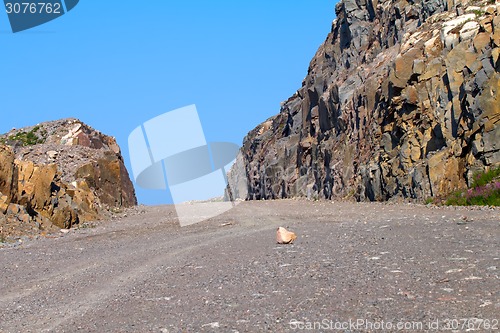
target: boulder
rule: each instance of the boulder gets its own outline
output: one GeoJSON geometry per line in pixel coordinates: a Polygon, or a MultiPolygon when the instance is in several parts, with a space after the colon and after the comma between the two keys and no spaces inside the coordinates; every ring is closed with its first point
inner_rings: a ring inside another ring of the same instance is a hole
{"type": "Polygon", "coordinates": [[[277,231],[276,238],[278,244],[289,244],[294,242],[297,237],[296,234],[287,230],[283,227],[278,227],[277,231]]]}
{"type": "Polygon", "coordinates": [[[0,214],[6,214],[6,218],[1,220],[10,225],[2,229],[9,235],[17,235],[26,232],[31,234],[51,230],[55,227],[62,228],[69,228],[79,223],[102,218],[108,210],[118,207],[129,207],[137,204],[133,186],[126,169],[116,140],[93,129],[76,119],[63,119],[13,131],[0,136],[0,141],[4,143],[0,145],[0,214]],[[22,223],[32,225],[28,228],[22,223]]]}

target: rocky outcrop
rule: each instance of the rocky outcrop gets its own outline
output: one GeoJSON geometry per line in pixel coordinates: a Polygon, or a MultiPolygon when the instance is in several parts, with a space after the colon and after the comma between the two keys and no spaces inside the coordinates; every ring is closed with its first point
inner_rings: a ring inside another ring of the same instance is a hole
{"type": "Polygon", "coordinates": [[[337,17],[333,23],[331,32],[312,60],[302,87],[283,104],[279,114],[269,119],[246,135],[239,159],[244,159],[248,188],[247,193],[239,194],[248,199],[265,199],[301,196],[313,198],[353,197],[359,200],[387,200],[393,198],[421,199],[433,196],[443,196],[455,190],[464,188],[471,182],[473,174],[500,163],[500,4],[487,1],[456,1],[452,0],[404,1],[342,0],[336,6],[337,17]]]}
{"type": "Polygon", "coordinates": [[[105,211],[115,207],[129,207],[137,204],[133,186],[123,162],[120,149],[114,138],[105,135],[93,129],[76,119],[67,119],[58,121],[43,123],[36,126],[10,132],[0,137],[0,213],[0,227],[3,235],[35,234],[44,231],[70,227],[78,223],[99,219],[105,211]]]}

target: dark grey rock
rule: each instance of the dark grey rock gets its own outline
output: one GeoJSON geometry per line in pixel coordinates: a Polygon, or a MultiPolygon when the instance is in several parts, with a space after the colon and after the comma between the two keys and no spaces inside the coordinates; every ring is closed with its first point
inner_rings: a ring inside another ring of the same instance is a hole
{"type": "MultiPolygon", "coordinates": [[[[347,0],[339,2],[335,8],[337,16],[330,33],[313,58],[302,87],[282,105],[281,112],[271,119],[276,126],[272,126],[267,133],[259,133],[260,126],[248,134],[241,151],[248,173],[249,186],[247,199],[261,199],[302,196],[312,198],[354,197],[359,200],[387,200],[398,197],[420,199],[433,195],[441,196],[467,186],[469,170],[480,170],[488,165],[499,163],[497,128],[498,100],[494,95],[500,78],[492,60],[498,52],[487,47],[476,52],[471,40],[460,41],[457,30],[450,32],[447,36],[434,33],[442,30],[444,22],[454,19],[456,10],[461,11],[469,4],[460,4],[452,8],[445,0],[379,2],[347,0]],[[470,138],[482,135],[481,147],[470,138]],[[455,49],[444,47],[447,41],[453,40],[455,49]],[[281,169],[287,170],[285,178],[274,171],[281,169]]],[[[483,32],[476,44],[483,45],[489,36],[483,32]]],[[[495,9],[493,22],[497,22],[499,14],[495,9]]]]}

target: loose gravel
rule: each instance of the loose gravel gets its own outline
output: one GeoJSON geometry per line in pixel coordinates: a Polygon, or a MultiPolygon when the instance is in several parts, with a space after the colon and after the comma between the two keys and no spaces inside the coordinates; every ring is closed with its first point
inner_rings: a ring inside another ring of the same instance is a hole
{"type": "Polygon", "coordinates": [[[172,206],[140,207],[119,214],[115,219],[43,238],[0,248],[0,332],[361,332],[428,332],[445,330],[459,332],[473,328],[479,331],[499,331],[500,307],[500,210],[487,208],[459,208],[401,204],[355,203],[293,200],[244,202],[232,210],[205,222],[183,228],[179,226],[172,206]],[[276,228],[281,225],[298,234],[298,239],[291,245],[276,245],[276,228]]]}

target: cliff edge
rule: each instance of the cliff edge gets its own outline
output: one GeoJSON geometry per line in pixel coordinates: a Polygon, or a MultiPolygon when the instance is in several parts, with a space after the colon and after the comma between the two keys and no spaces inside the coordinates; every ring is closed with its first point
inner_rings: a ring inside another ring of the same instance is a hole
{"type": "Polygon", "coordinates": [[[471,184],[473,174],[500,164],[500,2],[439,0],[423,1],[404,1],[342,0],[335,6],[336,16],[331,31],[311,62],[302,87],[282,105],[280,113],[261,124],[245,137],[239,160],[245,167],[246,174],[231,177],[247,177],[248,191],[238,195],[247,199],[269,199],[301,196],[311,198],[338,198],[353,197],[359,200],[381,201],[396,198],[422,199],[442,196],[471,184]]]}

